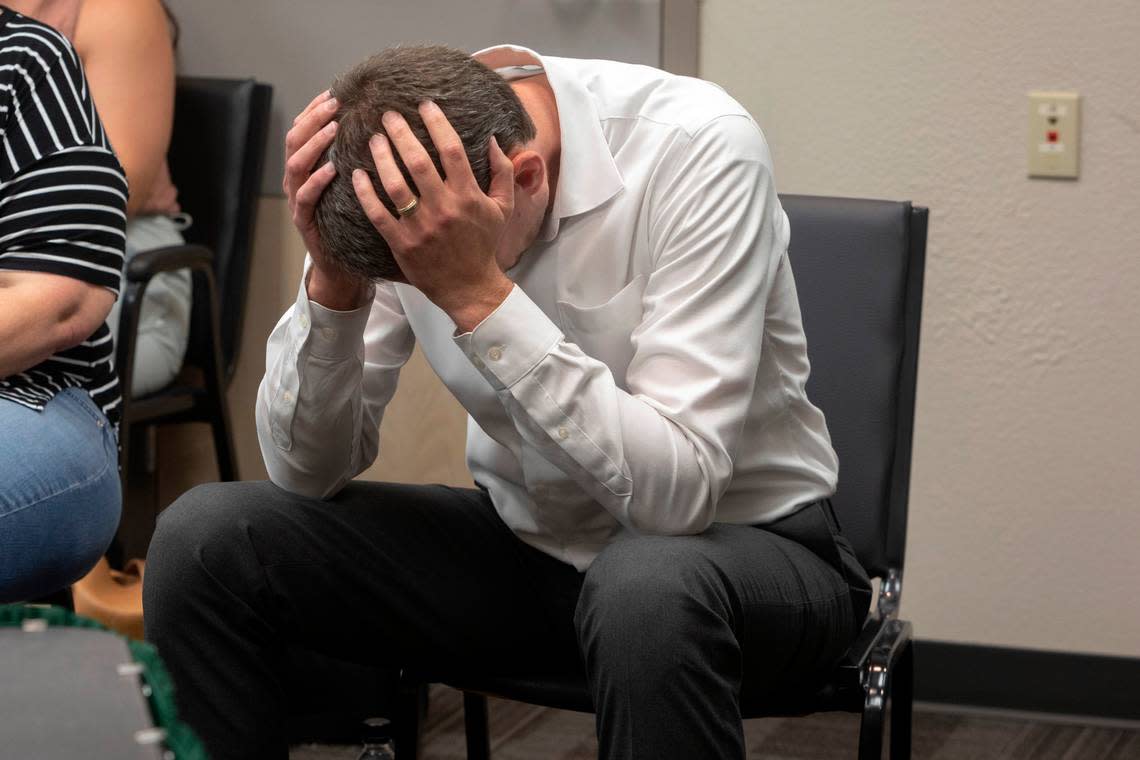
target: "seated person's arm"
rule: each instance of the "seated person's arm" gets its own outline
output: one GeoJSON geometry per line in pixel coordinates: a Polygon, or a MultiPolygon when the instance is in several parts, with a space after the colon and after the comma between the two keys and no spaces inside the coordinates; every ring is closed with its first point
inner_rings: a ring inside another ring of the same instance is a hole
{"type": "Polygon", "coordinates": [[[382,281],[373,288],[365,281],[320,277],[313,262],[321,258],[321,244],[313,215],[315,203],[334,176],[328,165],[319,166],[319,158],[332,142],[332,133],[323,130],[333,113],[322,105],[328,97],[324,92],[300,115],[286,139],[287,160],[284,186],[298,231],[310,252],[295,304],[285,313],[267,340],[266,371],[257,393],[256,414],[259,443],[270,479],[282,489],[317,498],[329,498],[376,459],[379,445],[379,429],[385,408],[395,392],[399,374],[414,349],[414,336],[392,283],[382,281]]]}
{"type": "Polygon", "coordinates": [[[35,272],[0,271],[0,378],[19,373],[40,363],[56,353],[75,346],[93,334],[104,321],[115,299],[115,294],[106,288],[64,276],[35,272]]]}
{"type": "Polygon", "coordinates": [[[375,461],[379,451],[379,429],[386,406],[394,394],[400,371],[414,348],[414,336],[391,283],[378,283],[376,297],[351,311],[327,310],[307,295],[304,277],[295,303],[280,320],[267,341],[266,370],[257,395],[256,414],[259,441],[269,477],[278,486],[297,494],[327,499],[375,461]]]}
{"type": "Polygon", "coordinates": [[[158,0],[99,0],[85,3],[76,28],[75,46],[83,61],[92,96],[107,134],[126,173],[130,190],[127,207],[128,217],[140,213],[164,167],[172,128],[175,74],[172,44],[166,16],[158,0]]]}
{"type": "Polygon", "coordinates": [[[121,167],[108,145],[90,101],[80,94],[87,91],[78,57],[63,38],[53,32],[43,36],[27,35],[21,43],[20,76],[8,94],[14,104],[39,101],[43,107],[26,110],[18,127],[15,106],[8,107],[1,125],[7,162],[0,163],[0,378],[30,369],[56,352],[79,345],[100,328],[119,290],[122,271],[127,188],[121,167]]]}

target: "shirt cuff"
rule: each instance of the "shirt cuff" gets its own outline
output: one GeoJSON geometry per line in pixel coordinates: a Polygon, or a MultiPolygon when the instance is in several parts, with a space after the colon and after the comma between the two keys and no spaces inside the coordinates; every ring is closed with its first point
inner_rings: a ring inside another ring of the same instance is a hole
{"type": "Polygon", "coordinates": [[[308,298],[305,282],[307,277],[302,282],[294,311],[292,330],[297,346],[307,342],[309,356],[329,360],[342,360],[356,356],[364,336],[374,297],[374,286],[370,287],[363,305],[356,309],[348,311],[340,311],[329,309],[308,298]]]}
{"type": "Polygon", "coordinates": [[[455,343],[498,391],[509,388],[530,372],[564,336],[562,332],[517,284],[500,305],[470,332],[455,336],[455,343]]]}

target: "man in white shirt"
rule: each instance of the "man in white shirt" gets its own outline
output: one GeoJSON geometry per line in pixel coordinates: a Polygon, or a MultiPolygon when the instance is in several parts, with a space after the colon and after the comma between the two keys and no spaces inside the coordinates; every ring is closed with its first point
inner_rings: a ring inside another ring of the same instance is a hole
{"type": "Polygon", "coordinates": [[[469,56],[446,47],[385,50],[344,75],[299,116],[288,136],[285,190],[310,255],[296,301],[271,334],[256,411],[261,447],[272,483],[219,484],[193,490],[164,513],[152,545],[146,593],[148,636],[157,642],[177,681],[183,711],[217,757],[283,756],[282,642],[351,659],[451,674],[586,672],[597,709],[600,755],[605,758],[744,757],[740,703],[813,687],[853,640],[869,604],[869,583],[829,509],[838,467],[822,414],[805,396],[809,364],[787,249],[789,229],[774,188],[767,143],[745,109],[712,84],[627,64],[546,57],[508,45],[469,56]],[[377,457],[380,418],[417,339],[437,374],[469,412],[467,458],[477,489],[353,482],[377,457]]]}

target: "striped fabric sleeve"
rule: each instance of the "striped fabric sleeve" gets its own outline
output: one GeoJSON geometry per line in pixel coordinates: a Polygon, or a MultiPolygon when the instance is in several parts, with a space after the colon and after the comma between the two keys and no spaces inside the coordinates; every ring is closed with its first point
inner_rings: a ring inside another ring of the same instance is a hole
{"type": "Polygon", "coordinates": [[[106,138],[87,86],[81,63],[68,41],[52,29],[16,16],[9,19],[0,36],[0,208],[0,269],[46,272],[70,277],[118,291],[124,258],[127,190],[125,175],[106,138]]]}
{"type": "Polygon", "coordinates": [[[126,187],[114,156],[101,149],[73,149],[48,155],[0,191],[0,269],[15,269],[63,275],[105,287],[118,293],[124,256],[126,187]]]}

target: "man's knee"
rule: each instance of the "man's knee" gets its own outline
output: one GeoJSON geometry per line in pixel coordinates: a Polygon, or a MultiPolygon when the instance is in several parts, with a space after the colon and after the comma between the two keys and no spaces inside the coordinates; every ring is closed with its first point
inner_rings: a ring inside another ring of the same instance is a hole
{"type": "Polygon", "coordinates": [[[148,552],[145,591],[149,602],[156,594],[175,595],[185,593],[189,586],[202,582],[205,576],[224,583],[235,574],[248,575],[250,565],[258,560],[250,537],[256,532],[269,535],[281,492],[269,483],[237,483],[216,483],[197,486],[184,494],[160,514],[148,552]]]}
{"type": "Polygon", "coordinates": [[[249,499],[249,486],[259,484],[241,483],[212,483],[197,486],[183,494],[159,515],[151,545],[150,552],[154,559],[162,561],[172,554],[188,548],[224,541],[233,529],[238,518],[246,516],[248,506],[257,504],[256,500],[249,499]]]}
{"type": "Polygon", "coordinates": [[[731,613],[727,590],[716,569],[693,537],[640,537],[610,545],[599,555],[586,573],[575,616],[580,643],[584,648],[602,639],[620,642],[668,645],[667,641],[690,637],[698,632],[694,627],[726,622],[731,613]]]}

